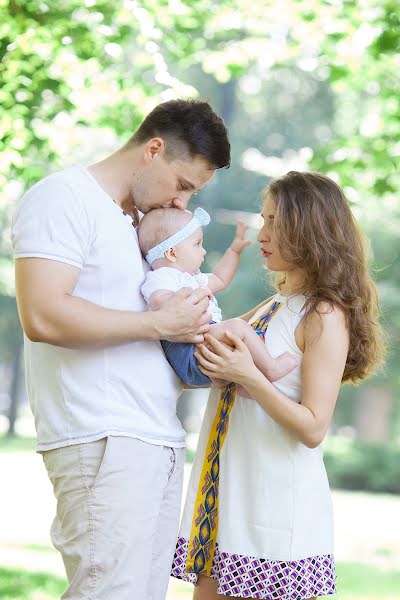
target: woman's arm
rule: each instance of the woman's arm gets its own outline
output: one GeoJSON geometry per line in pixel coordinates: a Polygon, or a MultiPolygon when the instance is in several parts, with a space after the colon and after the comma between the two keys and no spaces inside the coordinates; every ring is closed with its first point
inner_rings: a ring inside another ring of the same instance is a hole
{"type": "Polygon", "coordinates": [[[235,348],[231,351],[207,334],[205,342],[213,347],[212,352],[203,344],[197,347],[201,350],[197,355],[202,371],[209,376],[227,379],[241,384],[267,413],[278,423],[309,448],[317,447],[322,441],[329,426],[338,395],[348,350],[348,335],[343,314],[338,308],[320,315],[316,314],[309,318],[304,333],[305,346],[302,367],[302,398],[300,404],[289,399],[267,380],[255,366],[248,350],[238,337],[228,333],[235,348]]]}

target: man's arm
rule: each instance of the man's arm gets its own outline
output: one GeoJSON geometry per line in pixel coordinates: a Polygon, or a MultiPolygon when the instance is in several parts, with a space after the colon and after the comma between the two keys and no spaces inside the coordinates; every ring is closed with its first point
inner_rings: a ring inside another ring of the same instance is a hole
{"type": "Polygon", "coordinates": [[[245,234],[247,227],[244,223],[238,221],[236,232],[236,237],[217,265],[209,276],[208,283],[209,289],[214,293],[221,291],[229,285],[237,271],[240,259],[240,255],[244,248],[251,244],[251,241],[245,239],[245,234]]]}
{"type": "Polygon", "coordinates": [[[209,298],[209,291],[202,289],[195,290],[187,289],[181,290],[163,304],[162,309],[152,312],[131,312],[104,308],[81,298],[72,295],[79,277],[80,270],[68,264],[42,258],[21,258],[16,260],[16,295],[21,322],[27,337],[33,341],[73,348],[99,347],[122,344],[130,341],[167,339],[173,341],[184,341],[196,343],[202,340],[204,332],[208,330],[208,322],[211,317],[208,310],[209,298]]]}

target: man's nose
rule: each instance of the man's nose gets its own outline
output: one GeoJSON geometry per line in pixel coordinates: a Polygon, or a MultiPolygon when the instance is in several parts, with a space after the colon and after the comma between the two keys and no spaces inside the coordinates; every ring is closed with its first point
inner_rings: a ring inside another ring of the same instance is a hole
{"type": "Polygon", "coordinates": [[[182,210],[186,209],[190,199],[192,195],[192,192],[184,192],[186,193],[182,193],[175,197],[173,201],[173,205],[177,208],[182,210]]]}

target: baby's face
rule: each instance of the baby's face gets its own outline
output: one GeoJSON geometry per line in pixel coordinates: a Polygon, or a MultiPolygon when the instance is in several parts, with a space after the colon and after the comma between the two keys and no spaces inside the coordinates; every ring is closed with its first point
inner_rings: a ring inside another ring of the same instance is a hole
{"type": "Polygon", "coordinates": [[[199,273],[202,262],[203,263],[206,252],[202,245],[203,239],[203,232],[200,226],[192,235],[175,246],[175,251],[176,261],[175,266],[182,271],[187,272],[191,274],[195,274],[199,273]]]}

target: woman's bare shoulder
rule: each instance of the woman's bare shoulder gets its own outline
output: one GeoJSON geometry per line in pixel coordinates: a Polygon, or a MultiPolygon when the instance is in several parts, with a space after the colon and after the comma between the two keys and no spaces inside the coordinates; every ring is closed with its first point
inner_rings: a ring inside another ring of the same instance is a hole
{"type": "Polygon", "coordinates": [[[332,305],[325,301],[321,301],[317,306],[315,310],[310,313],[304,321],[303,327],[304,343],[315,343],[322,337],[330,336],[333,341],[339,337],[347,337],[347,327],[345,311],[340,307],[336,305],[332,305]]]}

